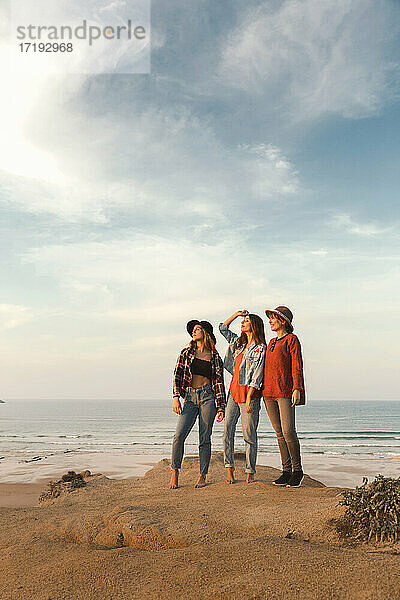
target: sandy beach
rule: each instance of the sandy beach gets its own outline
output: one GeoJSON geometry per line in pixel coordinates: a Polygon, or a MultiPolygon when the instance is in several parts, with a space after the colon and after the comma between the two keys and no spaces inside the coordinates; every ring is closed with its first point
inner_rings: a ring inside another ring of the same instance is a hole
{"type": "MultiPolygon", "coordinates": [[[[70,469],[77,471],[88,469],[94,472],[101,472],[109,478],[118,479],[123,479],[142,476],[164,456],[157,454],[143,454],[108,452],[80,452],[67,453],[41,456],[39,460],[27,462],[16,458],[3,459],[0,463],[0,484],[35,483],[42,483],[58,477],[62,473],[70,469]]],[[[395,477],[400,476],[400,458],[380,458],[364,456],[340,456],[314,455],[306,454],[303,458],[304,469],[312,477],[322,482],[327,486],[354,487],[362,484],[362,479],[366,476],[370,480],[380,473],[386,476],[395,477]]],[[[258,462],[260,466],[271,466],[279,469],[281,465],[279,453],[273,454],[258,454],[258,462]]],[[[2,505],[2,495],[0,486],[0,505],[2,505]]]]}
{"type": "Polygon", "coordinates": [[[300,489],[276,488],[270,484],[278,471],[269,466],[259,466],[257,483],[247,485],[244,481],[242,454],[238,457],[238,484],[228,487],[224,481],[225,472],[220,452],[213,455],[208,486],[197,491],[193,487],[198,467],[196,458],[185,458],[180,490],[168,490],[169,460],[161,460],[142,477],[111,479],[99,474],[88,477],[86,487],[37,504],[38,493],[45,487],[45,480],[31,484],[2,483],[0,578],[2,586],[1,600],[87,600],[105,598],[114,600],[170,598],[238,599],[387,600],[400,597],[400,576],[398,566],[398,548],[363,545],[351,545],[340,540],[331,519],[341,515],[344,509],[338,505],[339,487],[326,487],[314,478],[306,477],[300,489]],[[25,507],[21,501],[21,494],[26,496],[25,507]],[[36,495],[36,503],[28,506],[36,495]],[[4,505],[8,494],[9,506],[4,505]]]}

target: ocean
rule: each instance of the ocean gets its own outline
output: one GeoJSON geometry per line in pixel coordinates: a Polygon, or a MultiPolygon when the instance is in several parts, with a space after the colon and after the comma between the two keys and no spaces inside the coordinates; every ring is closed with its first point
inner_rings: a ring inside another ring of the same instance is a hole
{"type": "MultiPolygon", "coordinates": [[[[13,400],[0,405],[0,468],[10,459],[20,462],[37,461],[45,457],[73,452],[110,453],[169,456],[177,418],[171,409],[171,401],[127,400],[13,400]]],[[[400,401],[310,401],[308,406],[296,408],[297,427],[303,456],[320,455],[351,457],[400,458],[400,401]]],[[[277,454],[276,439],[263,405],[260,416],[259,435],[259,455],[277,454]]],[[[213,435],[213,450],[221,450],[223,425],[215,423],[213,435]]],[[[197,453],[197,424],[186,442],[186,453],[197,453]]],[[[239,421],[236,448],[243,448],[239,421]]]]}

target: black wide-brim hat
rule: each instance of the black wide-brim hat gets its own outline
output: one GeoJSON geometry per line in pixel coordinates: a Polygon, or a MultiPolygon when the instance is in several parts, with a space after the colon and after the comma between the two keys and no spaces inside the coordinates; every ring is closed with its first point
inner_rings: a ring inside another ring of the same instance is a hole
{"type": "Polygon", "coordinates": [[[214,343],[215,344],[216,344],[216,340],[215,336],[213,332],[213,326],[209,322],[204,320],[200,321],[196,319],[195,319],[188,322],[186,327],[188,332],[190,336],[192,336],[193,330],[196,325],[200,325],[211,337],[214,343]]]}

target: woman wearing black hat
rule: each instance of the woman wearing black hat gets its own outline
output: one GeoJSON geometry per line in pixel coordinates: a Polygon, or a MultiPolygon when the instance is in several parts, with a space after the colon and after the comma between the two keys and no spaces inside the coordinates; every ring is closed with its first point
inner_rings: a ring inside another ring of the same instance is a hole
{"type": "Polygon", "coordinates": [[[214,335],[212,325],[206,321],[191,320],[187,325],[187,330],[192,339],[188,347],[184,348],[179,355],[174,372],[173,389],[173,411],[179,415],[176,431],[173,441],[171,467],[172,471],[170,489],[178,488],[178,479],[184,452],[184,443],[192,428],[199,417],[199,476],[195,487],[204,487],[211,457],[211,439],[212,429],[215,418],[218,412],[217,422],[221,421],[224,417],[225,403],[225,394],[223,374],[223,363],[215,347],[216,339],[214,335]],[[181,405],[180,397],[184,398],[183,408],[181,405]]]}

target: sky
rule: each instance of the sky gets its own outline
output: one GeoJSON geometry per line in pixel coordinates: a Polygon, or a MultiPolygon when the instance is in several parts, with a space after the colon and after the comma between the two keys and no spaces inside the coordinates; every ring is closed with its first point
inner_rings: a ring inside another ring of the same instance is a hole
{"type": "MultiPolygon", "coordinates": [[[[303,346],[308,400],[398,399],[399,314],[400,54],[400,4],[395,0],[338,0],[329,3],[318,0],[152,0],[151,73],[83,75],[28,72],[22,75],[9,58],[9,41],[4,36],[0,48],[2,87],[0,98],[0,272],[0,398],[94,398],[171,399],[171,374],[179,352],[189,342],[185,322],[194,318],[210,320],[215,326],[242,307],[263,316],[265,309],[284,304],[293,310],[295,330],[303,346]]],[[[223,355],[227,344],[217,332],[219,352],[223,355]]],[[[116,12],[123,1],[110,3],[116,12]]]]}

